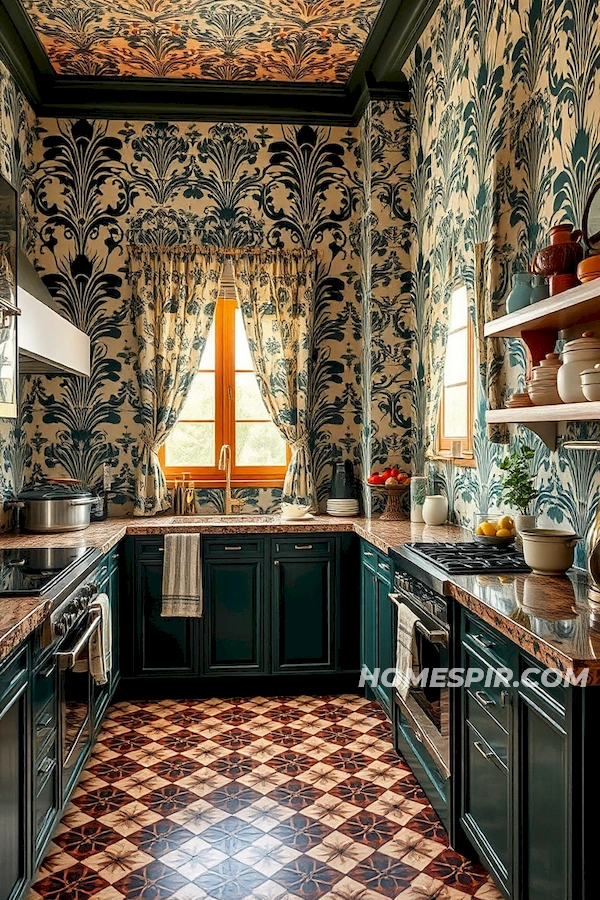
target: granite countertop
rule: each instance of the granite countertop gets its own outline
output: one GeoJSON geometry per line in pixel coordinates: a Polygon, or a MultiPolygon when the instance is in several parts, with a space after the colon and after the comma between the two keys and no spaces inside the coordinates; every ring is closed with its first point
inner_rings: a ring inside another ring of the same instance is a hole
{"type": "MultiPolygon", "coordinates": [[[[445,581],[448,593],[545,665],[564,672],[571,668],[576,676],[585,668],[589,669],[588,684],[600,684],[600,610],[596,614],[588,603],[586,572],[574,569],[566,576],[557,578],[531,575],[495,575],[453,576],[445,581]]],[[[393,522],[364,518],[340,519],[324,515],[300,522],[283,521],[279,516],[229,516],[226,522],[222,516],[160,516],[151,519],[124,517],[93,524],[85,531],[50,535],[29,534],[0,536],[0,548],[60,546],[95,546],[105,554],[126,535],[163,534],[179,530],[209,534],[245,533],[249,534],[354,532],[384,553],[407,542],[453,542],[468,539],[468,533],[456,526],[426,526],[404,521],[393,522]]],[[[42,598],[3,598],[0,608],[0,660],[43,621],[51,604],[42,598]]]]}

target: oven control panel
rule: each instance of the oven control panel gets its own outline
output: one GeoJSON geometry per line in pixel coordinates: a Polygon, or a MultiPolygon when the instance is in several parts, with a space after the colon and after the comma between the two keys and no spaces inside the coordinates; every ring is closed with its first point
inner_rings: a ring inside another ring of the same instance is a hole
{"type": "Polygon", "coordinates": [[[421,581],[405,572],[396,570],[394,578],[394,586],[397,591],[407,594],[413,602],[415,602],[424,608],[432,615],[443,623],[447,623],[448,619],[448,611],[446,599],[421,581]]]}

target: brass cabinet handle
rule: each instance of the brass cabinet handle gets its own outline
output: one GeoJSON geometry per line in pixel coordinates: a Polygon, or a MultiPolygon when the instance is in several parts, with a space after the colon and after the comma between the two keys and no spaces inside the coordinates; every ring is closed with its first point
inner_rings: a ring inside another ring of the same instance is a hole
{"type": "Polygon", "coordinates": [[[378,567],[383,570],[387,572],[391,571],[390,570],[390,566],[387,564],[383,563],[379,562],[381,563],[378,563],[378,567]]]}
{"type": "Polygon", "coordinates": [[[241,551],[243,547],[239,546],[225,546],[224,549],[226,551],[241,551]]]}
{"type": "Polygon", "coordinates": [[[492,699],[482,690],[479,690],[474,693],[476,698],[484,707],[491,706],[496,706],[496,701],[492,699]]]}
{"type": "Polygon", "coordinates": [[[365,550],[363,555],[366,557],[373,557],[374,555],[374,553],[372,552],[366,551],[365,550]]]}
{"type": "Polygon", "coordinates": [[[295,550],[311,550],[313,549],[313,545],[309,544],[307,545],[295,545],[295,550]]]}
{"type": "Polygon", "coordinates": [[[278,560],[275,560],[274,562],[274,566],[279,566],[280,564],[278,560]]]}

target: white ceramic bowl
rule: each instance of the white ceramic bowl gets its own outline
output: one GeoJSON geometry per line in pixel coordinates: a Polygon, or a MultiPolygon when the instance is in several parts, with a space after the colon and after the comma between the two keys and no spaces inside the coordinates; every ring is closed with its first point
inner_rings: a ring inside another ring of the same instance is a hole
{"type": "Polygon", "coordinates": [[[585,397],[587,401],[594,402],[600,402],[600,382],[594,382],[592,383],[586,383],[582,385],[582,390],[585,397]]]}
{"type": "Polygon", "coordinates": [[[520,532],[523,545],[523,553],[527,564],[537,575],[562,575],[573,565],[575,548],[580,538],[572,532],[550,529],[533,529],[520,532]]]}
{"type": "Polygon", "coordinates": [[[281,514],[283,518],[290,519],[296,519],[304,517],[308,511],[308,506],[303,506],[292,504],[282,503],[281,508],[281,514]]]}

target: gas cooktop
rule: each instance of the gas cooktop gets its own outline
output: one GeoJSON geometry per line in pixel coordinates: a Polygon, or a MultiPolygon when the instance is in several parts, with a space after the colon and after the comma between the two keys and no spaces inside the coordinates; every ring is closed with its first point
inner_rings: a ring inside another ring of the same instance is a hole
{"type": "Polygon", "coordinates": [[[97,549],[84,546],[80,547],[65,547],[14,549],[0,549],[0,595],[24,595],[37,596],[51,592],[56,582],[60,581],[69,571],[88,558],[98,554],[97,549]]]}
{"type": "Polygon", "coordinates": [[[405,549],[434,565],[445,573],[452,574],[501,573],[531,572],[523,557],[513,546],[503,547],[484,545],[474,542],[460,543],[410,543],[405,545],[405,549]]]}

